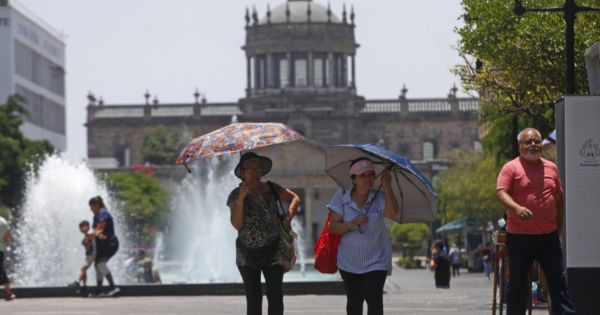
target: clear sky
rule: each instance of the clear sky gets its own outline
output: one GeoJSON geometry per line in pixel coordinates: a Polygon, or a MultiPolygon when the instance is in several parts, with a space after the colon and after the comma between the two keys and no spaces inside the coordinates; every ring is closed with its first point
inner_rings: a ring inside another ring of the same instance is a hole
{"type": "MultiPolygon", "coordinates": [[[[103,98],[106,104],[132,104],[144,102],[143,95],[147,89],[163,103],[179,103],[192,102],[195,88],[206,95],[208,101],[235,101],[244,96],[245,80],[245,58],[241,48],[245,40],[245,8],[255,6],[260,17],[264,16],[268,2],[272,9],[284,0],[91,0],[15,0],[66,36],[67,157],[81,159],[87,156],[85,120],[87,103],[86,96],[89,91],[103,98]]],[[[349,10],[354,5],[356,26],[355,35],[360,47],[357,52],[356,67],[358,93],[368,99],[398,97],[403,84],[408,87],[408,98],[445,97],[453,84],[460,86],[459,81],[449,70],[461,61],[455,49],[459,37],[453,30],[459,25],[462,8],[459,0],[330,0],[332,12],[340,18],[344,2],[349,10]]],[[[326,6],[327,0],[312,0],[326,6]]]]}

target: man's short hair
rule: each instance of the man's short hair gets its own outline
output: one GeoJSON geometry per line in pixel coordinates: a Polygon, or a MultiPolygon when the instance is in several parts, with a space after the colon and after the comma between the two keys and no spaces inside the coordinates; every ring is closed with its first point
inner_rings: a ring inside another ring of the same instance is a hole
{"type": "Polygon", "coordinates": [[[538,134],[540,137],[541,140],[541,134],[537,129],[530,127],[529,127],[520,131],[517,136],[517,142],[520,142],[521,140],[522,135],[526,134],[530,132],[534,132],[538,134]]]}

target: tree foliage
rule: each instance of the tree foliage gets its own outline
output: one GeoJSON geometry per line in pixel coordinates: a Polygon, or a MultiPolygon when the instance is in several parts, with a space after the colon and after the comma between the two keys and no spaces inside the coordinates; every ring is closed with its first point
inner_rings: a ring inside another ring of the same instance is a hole
{"type": "Polygon", "coordinates": [[[454,160],[454,164],[446,171],[439,174],[435,179],[433,184],[438,194],[438,216],[445,216],[445,220],[444,224],[466,216],[475,219],[481,223],[489,221],[495,222],[501,214],[500,206],[497,201],[495,195],[496,181],[498,173],[501,167],[496,158],[482,152],[473,152],[471,153],[461,153],[456,156],[454,160]]]}
{"type": "Polygon", "coordinates": [[[427,237],[429,233],[429,228],[427,224],[421,223],[416,223],[400,224],[396,223],[390,226],[390,230],[393,237],[394,242],[401,244],[402,248],[403,256],[408,257],[411,259],[414,255],[415,251],[422,247],[423,242],[427,237]]]}
{"type": "MultiPolygon", "coordinates": [[[[465,63],[456,67],[455,71],[461,78],[465,89],[479,94],[482,111],[482,121],[490,132],[487,136],[487,143],[498,144],[487,147],[495,154],[507,159],[513,156],[509,149],[515,135],[511,127],[513,114],[517,116],[519,129],[530,126],[536,128],[545,134],[554,128],[554,102],[564,94],[566,85],[566,62],[565,25],[562,12],[546,13],[529,12],[519,18],[513,11],[514,1],[480,0],[462,0],[464,14],[462,18],[464,25],[455,30],[460,36],[458,50],[465,63]]],[[[600,39],[600,13],[578,13],[575,26],[575,52],[576,94],[588,94],[585,65],[583,54],[585,50],[600,39]]],[[[537,8],[564,5],[564,0],[543,0],[529,1],[525,0],[524,5],[529,8],[537,8]]],[[[588,0],[579,0],[578,5],[598,6],[598,1],[588,0]]]]}
{"type": "Polygon", "coordinates": [[[25,182],[25,177],[27,172],[32,165],[35,170],[42,156],[53,151],[53,148],[48,141],[35,141],[26,139],[19,129],[23,122],[23,117],[27,115],[23,105],[24,99],[17,95],[9,97],[4,105],[0,105],[0,206],[3,204],[9,208],[13,208],[18,206],[22,200],[25,182]]]}
{"type": "Polygon", "coordinates": [[[170,132],[163,126],[159,126],[152,129],[144,138],[140,150],[140,157],[142,161],[151,163],[157,165],[173,164],[177,156],[180,136],[178,132],[170,132]]]}
{"type": "Polygon", "coordinates": [[[112,173],[107,176],[107,181],[111,190],[114,194],[119,202],[120,208],[125,216],[128,227],[134,231],[133,238],[137,241],[148,241],[152,230],[156,229],[161,230],[165,227],[168,214],[168,193],[161,187],[159,182],[156,178],[148,176],[142,173],[112,173]]]}

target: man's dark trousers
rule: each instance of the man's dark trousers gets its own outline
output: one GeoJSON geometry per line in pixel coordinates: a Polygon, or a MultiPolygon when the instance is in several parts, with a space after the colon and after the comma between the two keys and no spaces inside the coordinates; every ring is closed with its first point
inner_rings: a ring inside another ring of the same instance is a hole
{"type": "Polygon", "coordinates": [[[558,315],[569,314],[576,314],[574,306],[568,295],[563,259],[563,254],[557,231],[549,234],[515,234],[507,233],[507,241],[509,264],[509,278],[510,288],[507,299],[507,315],[521,315],[525,314],[528,294],[527,289],[528,276],[534,260],[538,261],[546,277],[548,283],[551,299],[553,312],[558,315]]]}

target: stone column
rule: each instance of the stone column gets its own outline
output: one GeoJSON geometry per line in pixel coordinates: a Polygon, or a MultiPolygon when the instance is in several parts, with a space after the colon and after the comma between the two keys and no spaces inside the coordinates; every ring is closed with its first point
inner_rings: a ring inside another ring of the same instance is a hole
{"type": "Polygon", "coordinates": [[[247,56],[247,95],[250,95],[251,93],[252,88],[251,83],[252,72],[251,69],[251,57],[249,56],[247,56]]]}
{"type": "Polygon", "coordinates": [[[272,88],[274,87],[273,64],[273,54],[269,53],[266,56],[266,74],[265,72],[266,80],[266,87],[268,88],[272,88]]]}
{"type": "Polygon", "coordinates": [[[348,62],[347,58],[349,56],[346,54],[342,54],[342,81],[342,87],[346,88],[347,87],[349,86],[348,81],[348,62]]]}
{"type": "Polygon", "coordinates": [[[333,80],[335,76],[334,71],[333,57],[333,53],[329,52],[327,54],[328,66],[327,64],[328,70],[328,77],[326,78],[327,82],[327,86],[331,87],[334,86],[334,80],[333,80]]]}
{"type": "Polygon", "coordinates": [[[311,50],[309,53],[308,51],[307,68],[308,66],[307,77],[307,86],[311,86],[310,87],[314,86],[314,68],[313,61],[314,63],[313,57],[313,53],[311,50]]]}
{"type": "Polygon", "coordinates": [[[351,56],[351,81],[352,79],[351,87],[354,89],[356,89],[356,85],[355,60],[355,56],[353,53],[351,56]]]}

